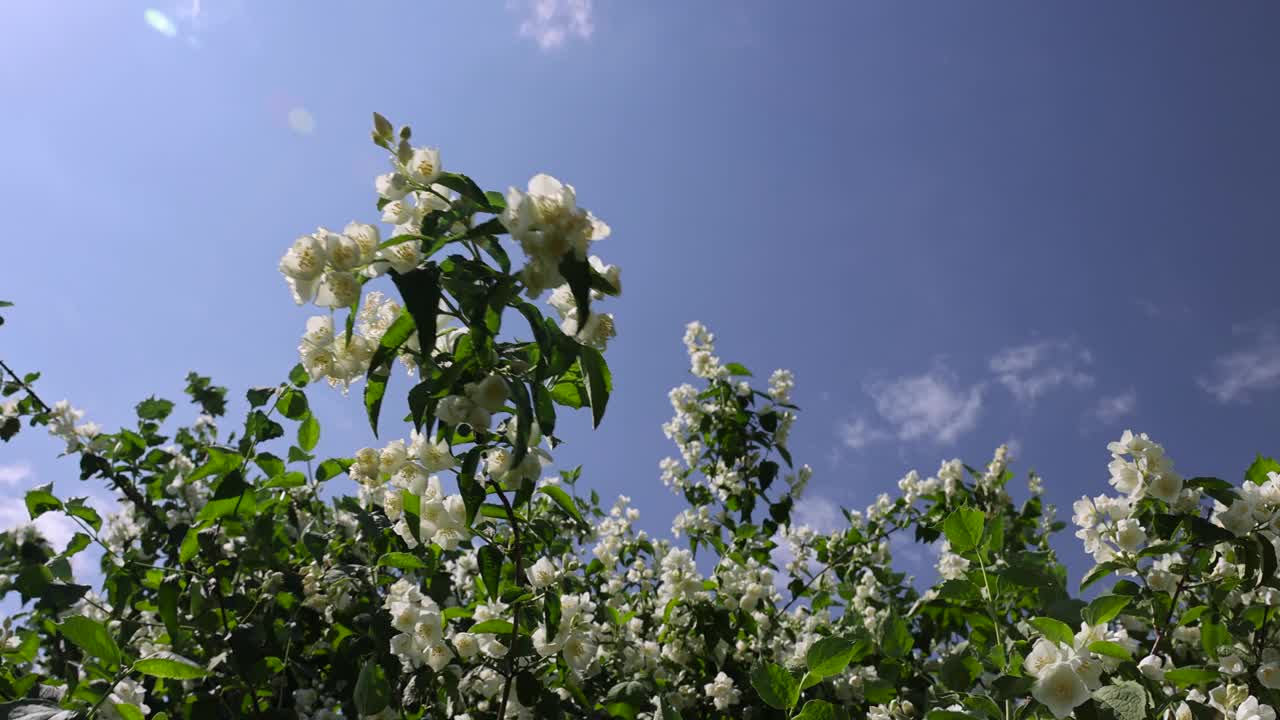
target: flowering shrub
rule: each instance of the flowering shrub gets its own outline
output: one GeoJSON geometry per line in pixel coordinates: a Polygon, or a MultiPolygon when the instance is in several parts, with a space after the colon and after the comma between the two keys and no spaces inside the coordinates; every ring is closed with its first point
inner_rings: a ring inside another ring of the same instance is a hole
{"type": "Polygon", "coordinates": [[[669,393],[675,416],[663,428],[679,452],[660,463],[661,480],[688,505],[672,522],[672,541],[647,536],[626,496],[604,508],[595,493],[579,490],[581,469],[552,471],[559,412],[582,407],[601,422],[613,383],[603,354],[616,325],[597,305],[621,290],[619,271],[591,254],[610,228],[578,205],[575,188],[543,174],[505,195],[481,190],[469,177],[444,171],[438,150],[411,146],[409,133],[375,115],[374,141],[392,154],[393,171],[376,179],[383,230],[360,222],[299,237],[279,265],[294,301],[326,309],[307,321],[288,381],[249,390],[244,425],[225,431],[226,390],[193,373],[185,390],[201,413],[186,427],[169,422],[176,405],[153,396],[136,405],[137,425],[107,433],[66,402],[47,405],[36,392],[37,375],[4,370],[0,438],[42,425],[79,458],[82,480],[101,479],[120,495],[120,511],[105,518],[83,498],[59,498],[45,485],[26,494],[30,516],[62,512],[82,529],[60,550],[27,527],[0,534],[0,593],[18,595],[23,609],[0,629],[0,711],[8,718],[653,718],[871,718],[875,720],[1007,720],[1074,716],[1083,720],[1274,720],[1280,686],[1277,545],[1280,540],[1280,463],[1260,457],[1241,484],[1179,475],[1161,445],[1129,431],[1111,446],[1110,493],[1075,503],[1076,534],[1097,562],[1081,585],[1111,584],[1089,602],[1074,597],[1048,539],[1066,526],[1040,498],[1040,480],[1030,477],[1030,500],[1013,502],[1005,447],[981,470],[951,459],[927,478],[913,471],[864,511],[844,511],[845,527],[824,534],[792,520],[810,473],[786,449],[796,414],[791,373],[779,369],[757,388],[747,367],[719,360],[709,329],[692,322],[684,335],[694,381],[669,393]],[[392,375],[408,374],[406,434],[339,459],[315,457],[321,428],[306,395],[320,382],[359,393],[375,436],[392,375]],[[923,591],[891,565],[889,538],[896,533],[939,546],[938,584],[923,591]],[[102,548],[100,588],[77,583],[69,560],[93,544],[102,548]],[[357,496],[325,500],[323,484],[345,473],[358,487],[357,496]],[[506,235],[521,249],[518,270],[499,238],[506,235]]]}

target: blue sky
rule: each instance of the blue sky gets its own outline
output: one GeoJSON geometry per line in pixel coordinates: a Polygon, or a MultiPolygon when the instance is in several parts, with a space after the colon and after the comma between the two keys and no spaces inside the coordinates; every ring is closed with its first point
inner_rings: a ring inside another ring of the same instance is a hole
{"type": "MultiPolygon", "coordinates": [[[[678,505],[658,482],[657,461],[673,451],[659,429],[670,413],[665,390],[684,380],[683,323],[699,318],[720,335],[720,355],[757,369],[794,368],[802,414],[792,452],[816,470],[806,514],[830,523],[835,504],[862,507],[913,467],[928,475],[947,457],[983,464],[997,443],[1012,441],[1020,472],[1035,467],[1067,520],[1072,499],[1106,490],[1106,442],[1128,427],[1152,433],[1186,475],[1214,474],[1237,481],[1255,452],[1274,452],[1280,377],[1280,317],[1274,282],[1280,224],[1280,47],[1274,41],[1280,7],[1269,2],[1203,3],[632,2],[594,1],[296,3],[184,0],[176,4],[62,2],[7,2],[0,10],[0,94],[8,111],[0,115],[0,190],[6,223],[0,298],[16,302],[0,332],[0,357],[22,369],[40,369],[47,399],[68,398],[109,428],[128,421],[133,403],[153,392],[177,398],[186,370],[197,369],[234,389],[276,382],[291,367],[307,310],[294,308],[275,264],[292,239],[319,226],[375,219],[372,179],[386,164],[368,138],[371,110],[414,126],[416,140],[441,147],[445,164],[499,190],[545,171],[577,186],[580,200],[615,229],[599,253],[623,268],[626,295],[611,303],[621,331],[608,354],[618,385],[603,427],[592,433],[585,415],[564,424],[561,463],[586,465],[584,483],[607,497],[628,492],[651,530],[663,533],[678,505]]],[[[29,434],[0,449],[0,523],[19,521],[22,490],[52,480],[61,494],[84,492],[53,440],[29,434]]],[[[371,442],[357,400],[317,391],[325,427],[321,450],[339,456],[371,442]]],[[[1068,533],[1059,544],[1078,578],[1085,559],[1068,533]]],[[[920,550],[904,561],[929,564],[920,550]]]]}

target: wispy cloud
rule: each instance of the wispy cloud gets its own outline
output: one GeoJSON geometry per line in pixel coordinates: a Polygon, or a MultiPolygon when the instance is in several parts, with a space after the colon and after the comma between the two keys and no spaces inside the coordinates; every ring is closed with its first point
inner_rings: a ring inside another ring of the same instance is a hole
{"type": "Polygon", "coordinates": [[[1101,422],[1108,424],[1113,423],[1123,417],[1134,414],[1137,408],[1137,394],[1135,389],[1131,388],[1117,395],[1100,398],[1093,410],[1094,417],[1101,422]]]}
{"type": "Polygon", "coordinates": [[[841,429],[841,437],[845,446],[856,450],[861,449],[871,444],[889,437],[888,433],[872,425],[864,418],[856,418],[856,419],[845,422],[841,429]]]}
{"type": "Polygon", "coordinates": [[[929,438],[939,443],[950,443],[976,426],[983,404],[984,384],[962,385],[945,369],[940,366],[928,373],[870,385],[868,392],[874,400],[879,414],[892,427],[897,438],[901,440],[929,438]]]}
{"type": "Polygon", "coordinates": [[[1065,385],[1079,389],[1087,388],[1093,384],[1095,378],[1081,368],[1092,363],[1092,356],[1089,351],[1075,347],[1072,343],[1059,340],[1046,340],[1040,342],[1011,347],[1001,351],[990,359],[989,366],[997,381],[1006,387],[1020,403],[1030,405],[1054,388],[1065,385]]]}
{"type": "Polygon", "coordinates": [[[1247,346],[1215,358],[1213,371],[1207,376],[1198,379],[1200,387],[1212,395],[1220,402],[1247,401],[1254,393],[1270,390],[1280,386],[1280,340],[1273,326],[1260,328],[1236,328],[1237,334],[1249,334],[1253,336],[1247,346]]]}
{"type": "Polygon", "coordinates": [[[15,486],[26,481],[34,478],[34,471],[28,463],[22,462],[21,463],[0,465],[0,486],[15,486]]]}
{"type": "Polygon", "coordinates": [[[563,46],[566,41],[572,37],[588,40],[594,32],[594,17],[593,0],[509,0],[507,8],[521,17],[519,29],[520,36],[532,38],[542,50],[553,50],[563,46]]]}

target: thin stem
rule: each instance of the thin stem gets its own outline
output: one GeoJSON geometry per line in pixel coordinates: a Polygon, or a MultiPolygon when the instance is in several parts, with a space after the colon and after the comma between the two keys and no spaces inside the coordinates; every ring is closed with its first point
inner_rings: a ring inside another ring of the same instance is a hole
{"type": "Polygon", "coordinates": [[[1007,651],[1005,646],[1000,628],[1001,622],[996,616],[994,604],[994,599],[991,592],[989,581],[981,551],[980,548],[975,554],[979,562],[984,584],[984,597],[995,631],[997,642],[1001,651],[1002,665],[1002,669],[1007,669],[1008,664],[1007,651]]]}
{"type": "Polygon", "coordinates": [[[10,375],[16,383],[18,383],[42,408],[46,412],[51,411],[51,406],[44,402],[28,384],[23,380],[2,360],[0,360],[0,367],[10,375]]]}
{"type": "MultiPolygon", "coordinates": [[[[515,568],[515,582],[518,587],[524,587],[524,578],[521,535],[517,517],[513,508],[502,489],[497,483],[490,481],[496,491],[507,514],[513,532],[512,555],[515,568]]],[[[515,602],[512,606],[512,630],[509,650],[506,658],[505,681],[498,714],[498,718],[505,718],[510,695],[515,676],[514,666],[515,660],[514,648],[518,639],[520,602],[515,602]]]]}

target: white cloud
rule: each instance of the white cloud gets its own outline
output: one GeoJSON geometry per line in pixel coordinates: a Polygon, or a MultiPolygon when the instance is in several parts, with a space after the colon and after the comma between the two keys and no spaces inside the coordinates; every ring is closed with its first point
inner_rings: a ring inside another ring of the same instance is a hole
{"type": "Polygon", "coordinates": [[[868,389],[882,418],[894,427],[896,435],[901,441],[927,437],[941,443],[951,443],[964,433],[975,427],[982,407],[984,384],[962,387],[944,370],[940,368],[929,373],[872,385],[868,389]]]}
{"type": "Polygon", "coordinates": [[[841,436],[844,443],[847,447],[857,450],[878,441],[885,439],[890,436],[881,429],[874,427],[864,418],[858,418],[853,420],[845,422],[841,429],[841,436]]]}
{"type": "Polygon", "coordinates": [[[593,0],[509,0],[508,9],[521,15],[520,35],[534,39],[542,50],[551,50],[561,47],[571,36],[587,40],[594,33],[593,0]]]}
{"type": "Polygon", "coordinates": [[[1031,404],[1057,386],[1067,385],[1079,389],[1091,386],[1095,379],[1079,367],[1092,363],[1092,354],[1086,349],[1077,349],[1070,343],[1063,341],[1047,340],[1004,349],[989,360],[989,366],[998,381],[1006,387],[1020,403],[1031,404]]]}
{"type": "Polygon", "coordinates": [[[1210,376],[1199,378],[1199,385],[1221,402],[1247,401],[1252,394],[1280,387],[1280,339],[1273,328],[1265,328],[1256,333],[1251,346],[1222,355],[1215,359],[1213,371],[1210,376]]]}
{"type": "Polygon", "coordinates": [[[1133,414],[1137,408],[1137,394],[1135,389],[1131,388],[1126,391],[1114,396],[1100,398],[1092,413],[1100,422],[1109,424],[1113,423],[1123,417],[1133,414]]]}
{"type": "Polygon", "coordinates": [[[0,486],[14,486],[26,480],[34,478],[34,471],[28,463],[22,462],[21,463],[0,465],[0,486]]]}

